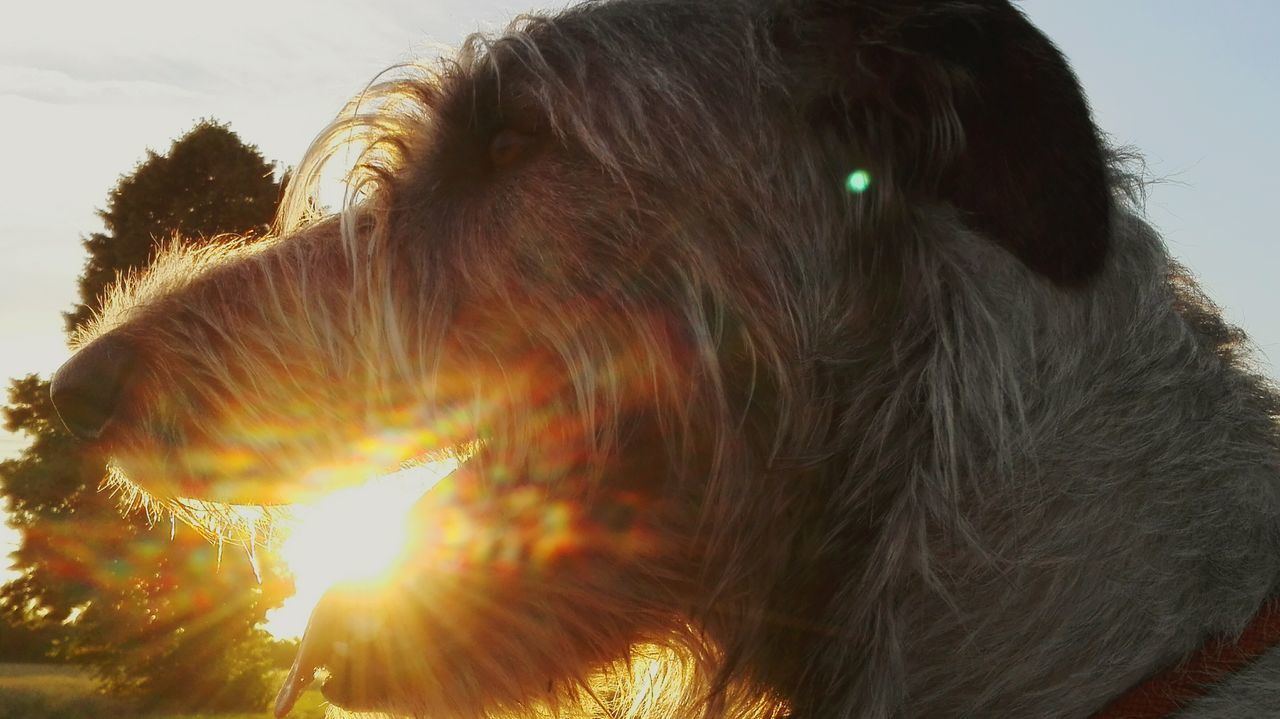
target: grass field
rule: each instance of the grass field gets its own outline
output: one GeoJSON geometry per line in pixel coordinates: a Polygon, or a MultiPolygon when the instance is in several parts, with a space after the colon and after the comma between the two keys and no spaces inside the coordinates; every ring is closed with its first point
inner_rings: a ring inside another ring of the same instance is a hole
{"type": "MultiPolygon", "coordinates": [[[[96,683],[88,674],[71,667],[55,665],[0,663],[0,719],[126,719],[137,715],[126,705],[98,693],[96,683]]],[[[299,719],[323,719],[325,715],[324,701],[317,690],[305,693],[289,717],[299,719]]],[[[151,719],[267,719],[271,713],[266,708],[260,713],[172,715],[151,715],[151,719]]]]}

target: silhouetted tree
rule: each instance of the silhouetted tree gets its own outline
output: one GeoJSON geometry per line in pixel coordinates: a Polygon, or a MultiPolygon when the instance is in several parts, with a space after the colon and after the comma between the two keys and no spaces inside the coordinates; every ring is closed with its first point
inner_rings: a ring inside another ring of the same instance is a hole
{"type": "MultiPolygon", "coordinates": [[[[265,633],[258,629],[266,610],[281,601],[287,588],[274,572],[259,586],[246,558],[232,553],[223,562],[222,549],[189,528],[164,521],[157,527],[139,512],[122,517],[117,498],[99,490],[105,470],[63,427],[49,399],[48,383],[33,375],[12,381],[4,414],[4,428],[25,434],[31,441],[19,458],[0,462],[0,490],[10,501],[13,525],[21,531],[21,544],[13,558],[20,577],[0,588],[0,618],[11,627],[48,637],[54,657],[91,666],[113,691],[134,697],[144,709],[215,710],[262,705],[271,689],[266,682],[271,658],[265,633]]],[[[121,273],[145,267],[158,247],[180,236],[183,242],[216,242],[219,235],[262,232],[271,220],[281,193],[270,164],[225,126],[205,120],[175,142],[166,154],[151,153],[111,191],[102,217],[106,230],[83,241],[89,256],[80,283],[80,303],[65,316],[69,333],[96,311],[103,290],[121,273]]]]}
{"type": "MultiPolygon", "coordinates": [[[[66,628],[53,620],[28,613],[25,606],[0,602],[0,662],[44,662],[49,660],[56,647],[62,643],[66,628]]],[[[15,586],[28,580],[27,576],[13,581],[15,586]]],[[[14,596],[20,596],[22,592],[20,587],[14,586],[14,596]]]]}
{"type": "Polygon", "coordinates": [[[106,231],[92,234],[82,242],[89,255],[79,282],[81,303],[65,317],[69,332],[91,316],[103,291],[121,273],[146,266],[157,247],[179,235],[187,242],[215,241],[221,233],[262,233],[272,220],[280,197],[280,186],[274,179],[273,169],[253,146],[246,145],[226,126],[205,120],[177,141],[164,156],[149,151],[146,159],[110,192],[106,209],[99,212],[106,231]]]}

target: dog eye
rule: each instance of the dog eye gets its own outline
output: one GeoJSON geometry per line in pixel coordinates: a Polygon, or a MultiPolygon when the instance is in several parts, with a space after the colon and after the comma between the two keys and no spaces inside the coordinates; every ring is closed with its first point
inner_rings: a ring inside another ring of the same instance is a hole
{"type": "Polygon", "coordinates": [[[535,135],[509,128],[504,128],[494,134],[489,145],[489,158],[495,168],[507,167],[527,156],[535,144],[535,135]]]}

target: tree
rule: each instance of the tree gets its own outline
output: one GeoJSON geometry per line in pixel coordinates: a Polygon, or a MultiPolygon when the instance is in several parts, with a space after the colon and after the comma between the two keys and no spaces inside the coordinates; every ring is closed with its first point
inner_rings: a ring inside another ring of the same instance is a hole
{"type": "MultiPolygon", "coordinates": [[[[0,603],[0,662],[21,662],[25,663],[46,661],[49,657],[52,649],[60,643],[64,634],[64,627],[58,623],[43,618],[28,616],[23,606],[0,603]]],[[[25,577],[14,581],[15,584],[23,582],[25,577]]],[[[19,587],[14,594],[22,595],[19,587]]]]}
{"type": "MultiPolygon", "coordinates": [[[[142,707],[176,710],[223,709],[261,705],[270,691],[265,674],[270,661],[264,632],[258,629],[267,609],[279,603],[288,587],[272,572],[259,587],[247,561],[235,555],[224,563],[221,548],[185,526],[154,525],[138,512],[122,518],[116,497],[99,490],[105,470],[63,427],[49,399],[48,382],[32,375],[12,381],[3,421],[7,430],[26,434],[32,441],[19,458],[0,463],[0,492],[8,497],[23,542],[14,556],[20,577],[0,589],[0,623],[51,639],[54,656],[91,666],[112,690],[136,698],[142,707]]],[[[166,155],[152,152],[109,193],[107,209],[99,213],[106,228],[83,241],[89,255],[80,282],[80,303],[64,317],[69,333],[96,312],[104,289],[121,273],[144,268],[158,247],[179,235],[184,242],[213,242],[223,235],[265,231],[281,195],[270,164],[225,126],[205,120],[172,144],[166,155]]]]}
{"type": "Polygon", "coordinates": [[[129,175],[123,177],[109,195],[107,209],[99,212],[106,231],[92,234],[83,242],[89,256],[79,283],[81,303],[65,317],[69,333],[91,316],[103,292],[120,273],[145,267],[157,247],[176,236],[193,243],[216,241],[222,233],[262,233],[272,220],[280,198],[280,186],[273,178],[273,169],[254,147],[243,144],[226,126],[205,120],[173,144],[166,156],[148,150],[147,158],[129,175]]]}

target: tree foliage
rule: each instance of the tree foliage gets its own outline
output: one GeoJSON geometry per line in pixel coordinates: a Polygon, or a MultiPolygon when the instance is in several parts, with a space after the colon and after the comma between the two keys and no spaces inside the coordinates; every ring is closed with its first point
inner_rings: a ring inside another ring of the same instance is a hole
{"type": "MultiPolygon", "coordinates": [[[[14,556],[19,578],[0,588],[0,637],[7,631],[29,643],[36,636],[50,642],[49,652],[57,658],[90,665],[114,691],[134,697],[145,709],[204,710],[260,705],[267,695],[268,641],[260,628],[266,610],[279,603],[288,587],[273,573],[260,586],[243,554],[229,553],[188,528],[134,513],[122,517],[117,498],[99,490],[105,472],[102,461],[88,453],[63,427],[50,401],[48,382],[34,375],[11,381],[4,428],[25,434],[31,442],[18,458],[0,462],[0,492],[7,497],[23,541],[14,556]]],[[[96,311],[103,290],[121,273],[144,268],[158,247],[178,237],[185,242],[218,242],[218,235],[261,232],[272,219],[281,192],[269,164],[224,125],[202,121],[163,154],[151,153],[111,191],[102,218],[106,229],[83,241],[89,255],[80,282],[80,303],[65,316],[69,333],[96,311]]]]}
{"type": "Polygon", "coordinates": [[[123,177],[109,195],[106,209],[99,212],[106,231],[91,234],[83,243],[89,256],[79,283],[81,302],[66,318],[68,332],[90,317],[104,291],[120,273],[144,268],[157,248],[178,235],[186,242],[216,241],[222,233],[259,233],[267,228],[274,215],[280,196],[280,186],[273,177],[273,169],[253,147],[246,145],[224,125],[204,121],[174,143],[165,156],[149,151],[146,159],[130,174],[123,177]]]}

